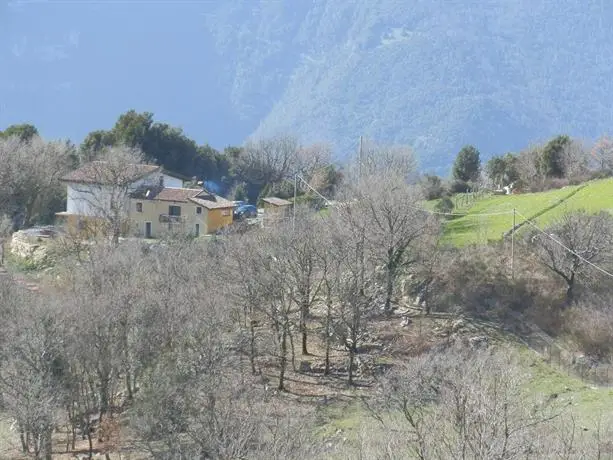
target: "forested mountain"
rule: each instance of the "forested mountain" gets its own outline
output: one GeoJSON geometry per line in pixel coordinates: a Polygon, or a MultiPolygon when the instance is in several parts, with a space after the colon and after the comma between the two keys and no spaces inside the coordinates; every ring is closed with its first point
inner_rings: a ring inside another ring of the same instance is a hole
{"type": "Polygon", "coordinates": [[[0,9],[1,67],[10,71],[0,73],[0,126],[29,120],[45,135],[71,137],[78,141],[89,131],[111,124],[118,114],[130,108],[152,111],[159,119],[183,126],[189,136],[217,147],[241,142],[250,134],[266,135],[280,131],[296,133],[307,142],[331,140],[340,158],[354,152],[361,133],[380,142],[409,143],[420,153],[422,168],[445,168],[463,144],[476,144],[486,157],[561,133],[590,138],[611,130],[612,122],[613,5],[603,0],[500,0],[468,1],[418,0],[300,0],[219,0],[206,2],[148,3],[13,3],[0,9]]]}

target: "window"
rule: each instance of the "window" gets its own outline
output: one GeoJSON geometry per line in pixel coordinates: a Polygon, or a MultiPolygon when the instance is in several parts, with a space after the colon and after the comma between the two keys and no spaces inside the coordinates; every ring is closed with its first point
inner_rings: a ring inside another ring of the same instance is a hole
{"type": "Polygon", "coordinates": [[[229,216],[230,214],[230,210],[222,210],[222,216],[229,216]]]}
{"type": "Polygon", "coordinates": [[[142,212],[143,208],[143,204],[141,202],[137,202],[136,205],[136,211],[140,213],[142,212]]]}
{"type": "Polygon", "coordinates": [[[202,215],[202,207],[196,207],[196,214],[200,215],[201,213],[202,215]]]}
{"type": "Polygon", "coordinates": [[[198,237],[200,236],[200,226],[201,225],[197,224],[195,226],[195,236],[198,237]]]}
{"type": "Polygon", "coordinates": [[[171,216],[181,216],[181,208],[180,206],[176,206],[170,205],[168,214],[171,216]]]}

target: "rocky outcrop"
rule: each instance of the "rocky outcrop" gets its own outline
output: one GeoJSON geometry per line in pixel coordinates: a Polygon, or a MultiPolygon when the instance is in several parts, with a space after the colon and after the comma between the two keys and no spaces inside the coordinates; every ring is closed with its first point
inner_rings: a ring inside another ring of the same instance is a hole
{"type": "Polygon", "coordinates": [[[10,244],[10,252],[12,256],[20,261],[32,266],[43,266],[47,264],[49,260],[49,255],[48,242],[52,236],[39,233],[30,232],[26,231],[18,231],[13,234],[10,244]]]}

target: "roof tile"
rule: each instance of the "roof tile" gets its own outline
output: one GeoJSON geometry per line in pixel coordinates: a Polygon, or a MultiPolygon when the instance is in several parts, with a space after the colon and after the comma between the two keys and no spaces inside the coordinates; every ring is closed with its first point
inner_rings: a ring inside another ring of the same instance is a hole
{"type": "Polygon", "coordinates": [[[120,170],[114,170],[114,168],[108,167],[107,163],[102,161],[94,161],[84,165],[62,177],[62,181],[69,182],[97,184],[105,185],[115,182],[120,182],[124,183],[128,182],[135,181],[154,172],[161,170],[161,167],[156,165],[136,164],[131,164],[120,170]]]}

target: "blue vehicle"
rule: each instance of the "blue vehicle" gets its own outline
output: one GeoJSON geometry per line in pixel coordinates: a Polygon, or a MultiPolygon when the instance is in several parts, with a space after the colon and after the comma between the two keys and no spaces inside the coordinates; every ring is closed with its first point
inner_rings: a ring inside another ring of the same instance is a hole
{"type": "Polygon", "coordinates": [[[247,218],[254,218],[258,216],[257,208],[253,205],[244,204],[238,207],[234,211],[234,219],[241,220],[247,218]]]}

